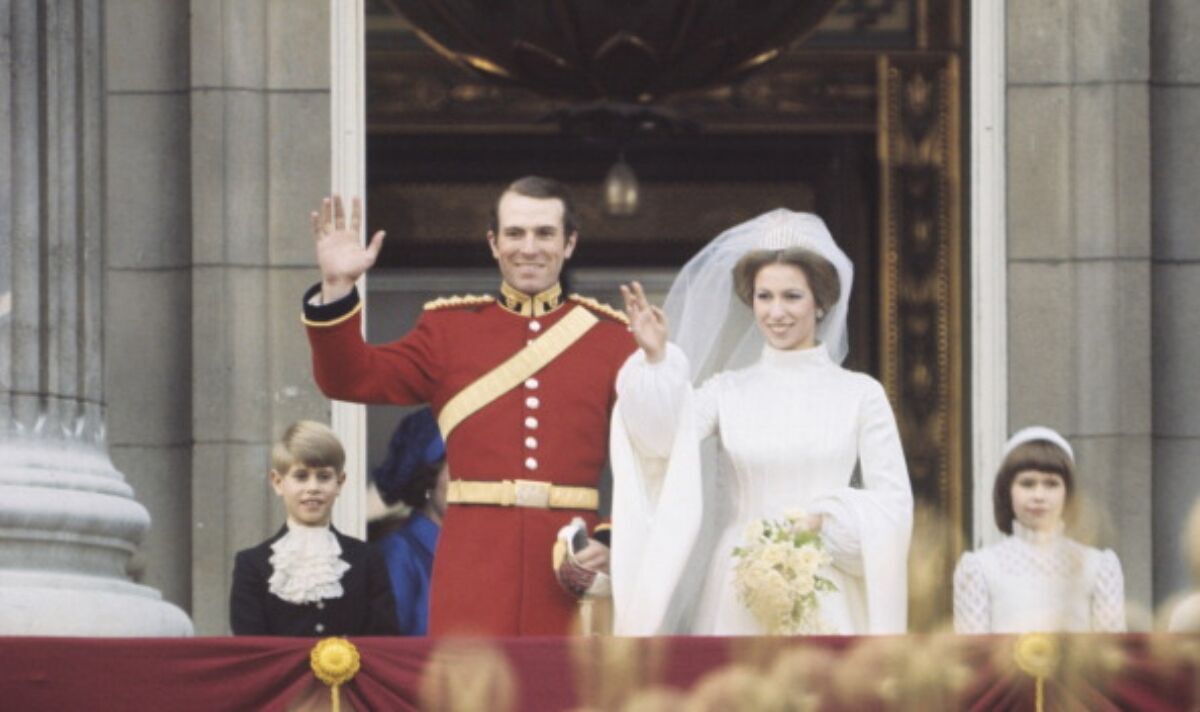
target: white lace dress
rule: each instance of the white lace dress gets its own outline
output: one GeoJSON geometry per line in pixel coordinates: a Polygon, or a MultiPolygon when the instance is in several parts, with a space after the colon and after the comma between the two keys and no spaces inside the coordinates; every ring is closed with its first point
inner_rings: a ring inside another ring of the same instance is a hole
{"type": "Polygon", "coordinates": [[[1120,563],[1114,551],[1088,547],[1064,536],[1061,526],[1055,532],[1037,533],[1014,521],[1012,535],[997,543],[963,555],[954,573],[954,608],[955,630],[960,633],[1085,632],[1125,632],[1124,583],[1120,563]]]}
{"type": "Polygon", "coordinates": [[[650,366],[640,351],[631,356],[617,378],[618,403],[614,421],[614,583],[619,634],[662,633],[659,607],[681,578],[701,591],[699,605],[677,631],[719,635],[762,634],[762,629],[735,595],[732,550],[752,519],[780,517],[792,508],[825,515],[822,537],[835,563],[826,573],[840,590],[822,595],[821,615],[837,634],[905,632],[906,564],[912,513],[911,488],[894,417],[881,385],[869,376],[848,371],[833,363],[823,346],[801,351],[779,351],[767,346],[758,362],[743,370],[720,373],[694,391],[689,384],[687,357],[671,343],[665,361],[650,366]],[[694,531],[699,539],[715,522],[698,520],[702,503],[696,498],[700,440],[715,433],[719,439],[727,514],[708,540],[716,542],[710,551],[689,561],[707,569],[704,576],[687,576],[680,559],[691,549],[678,541],[694,531]],[[850,487],[857,462],[863,487],[850,487]]]}

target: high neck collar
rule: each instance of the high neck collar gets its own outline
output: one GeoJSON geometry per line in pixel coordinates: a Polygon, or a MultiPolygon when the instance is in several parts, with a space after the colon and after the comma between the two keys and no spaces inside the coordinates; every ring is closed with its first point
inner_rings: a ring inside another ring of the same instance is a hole
{"type": "Polygon", "coordinates": [[[545,290],[532,296],[518,290],[511,286],[506,282],[502,282],[500,289],[500,298],[497,303],[507,311],[518,315],[530,317],[542,316],[550,313],[563,304],[561,284],[557,283],[545,290]]]}
{"type": "Polygon", "coordinates": [[[763,347],[761,359],[764,364],[777,368],[790,369],[821,367],[829,365],[833,363],[824,344],[820,344],[804,349],[783,350],[777,349],[768,344],[763,347]]]}
{"type": "Polygon", "coordinates": [[[1012,523],[1013,536],[1022,541],[1035,545],[1044,545],[1052,543],[1058,540],[1063,536],[1064,526],[1064,522],[1060,521],[1049,531],[1037,531],[1023,525],[1018,520],[1014,519],[1012,523]]]}

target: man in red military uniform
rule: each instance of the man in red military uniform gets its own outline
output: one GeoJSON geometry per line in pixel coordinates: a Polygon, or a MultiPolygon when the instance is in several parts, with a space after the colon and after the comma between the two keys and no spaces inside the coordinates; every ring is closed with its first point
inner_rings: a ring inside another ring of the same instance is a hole
{"type": "MultiPolygon", "coordinates": [[[[347,225],[338,199],[326,200],[312,220],[322,281],[305,295],[305,315],[317,384],[331,398],[365,403],[432,404],[446,443],[451,482],[448,508],[435,558],[431,594],[430,634],[538,635],[570,632],[577,600],[559,586],[551,565],[551,552],[558,529],[579,515],[593,528],[599,524],[597,486],[605,460],[616,373],[635,346],[622,315],[589,299],[563,295],[558,278],[577,241],[573,206],[563,185],[533,176],[516,181],[499,198],[487,239],[503,278],[498,296],[444,298],[428,303],[414,330],[397,341],[381,346],[366,345],[361,338],[361,302],[353,283],[375,262],[384,233],[376,233],[365,248],[359,236],[360,210],[356,201],[347,225]]],[[[607,570],[608,548],[595,539],[579,554],[579,563],[593,570],[607,570]]]]}

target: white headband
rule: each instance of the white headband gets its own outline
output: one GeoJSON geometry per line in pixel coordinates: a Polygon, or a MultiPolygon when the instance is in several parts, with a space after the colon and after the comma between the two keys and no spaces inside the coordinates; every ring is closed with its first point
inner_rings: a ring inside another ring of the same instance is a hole
{"type": "Polygon", "coordinates": [[[1071,462],[1075,462],[1073,449],[1064,437],[1052,429],[1042,426],[1031,426],[1020,430],[1011,436],[1003,448],[1003,457],[1007,457],[1015,448],[1027,442],[1038,441],[1047,441],[1061,448],[1067,455],[1071,462]]]}

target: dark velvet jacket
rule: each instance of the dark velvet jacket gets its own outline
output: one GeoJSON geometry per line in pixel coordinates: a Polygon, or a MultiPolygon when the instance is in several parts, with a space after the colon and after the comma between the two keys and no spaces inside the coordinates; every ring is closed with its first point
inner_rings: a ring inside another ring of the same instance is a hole
{"type": "Polygon", "coordinates": [[[330,636],[395,635],[399,633],[389,576],[381,553],[363,542],[332,529],[342,549],[341,558],[351,566],[342,576],[343,595],[336,599],[325,599],[314,603],[296,604],[284,601],[268,591],[268,583],[273,571],[270,561],[271,545],[288,531],[286,525],[274,536],[254,547],[240,551],[236,556],[230,602],[230,623],[234,635],[330,636]]]}

